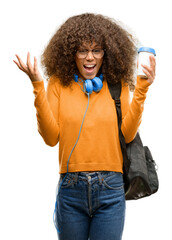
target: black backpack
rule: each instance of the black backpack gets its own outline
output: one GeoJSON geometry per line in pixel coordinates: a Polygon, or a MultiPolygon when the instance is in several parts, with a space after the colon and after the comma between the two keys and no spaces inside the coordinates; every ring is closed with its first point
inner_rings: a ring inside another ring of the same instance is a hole
{"type": "Polygon", "coordinates": [[[143,146],[139,133],[137,132],[136,136],[133,141],[127,144],[126,145],[125,140],[121,130],[122,117],[121,110],[121,103],[120,99],[121,91],[121,82],[114,84],[108,83],[109,90],[113,99],[114,99],[117,113],[118,120],[119,136],[121,148],[123,156],[123,174],[125,190],[125,196],[126,200],[134,200],[149,196],[157,191],[159,187],[156,165],[155,161],[153,160],[151,152],[147,146],[143,146]]]}

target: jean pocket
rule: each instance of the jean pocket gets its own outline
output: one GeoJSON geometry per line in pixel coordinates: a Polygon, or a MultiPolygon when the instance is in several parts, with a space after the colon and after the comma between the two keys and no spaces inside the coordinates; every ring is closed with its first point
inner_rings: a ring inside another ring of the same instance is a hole
{"type": "Polygon", "coordinates": [[[123,178],[121,173],[114,173],[114,174],[105,178],[103,178],[103,181],[102,181],[104,185],[107,189],[115,190],[119,190],[124,189],[124,187],[123,178]]]}
{"type": "Polygon", "coordinates": [[[66,177],[66,175],[62,177],[61,175],[58,186],[62,188],[68,188],[73,186],[74,182],[73,178],[72,177],[67,175],[66,177]]]}

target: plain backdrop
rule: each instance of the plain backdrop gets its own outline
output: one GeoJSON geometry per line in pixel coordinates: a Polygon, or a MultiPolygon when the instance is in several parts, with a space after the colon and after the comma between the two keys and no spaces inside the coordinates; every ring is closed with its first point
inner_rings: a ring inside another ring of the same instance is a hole
{"type": "Polygon", "coordinates": [[[159,1],[153,0],[149,1],[129,0],[108,1],[88,0],[39,1],[33,0],[28,1],[18,0],[7,0],[0,4],[0,71],[0,111],[1,115],[0,120],[0,225],[0,239],[5,240],[13,239],[22,240],[38,240],[57,239],[56,230],[53,224],[53,216],[56,186],[59,178],[58,157],[58,146],[50,147],[46,145],[37,130],[36,111],[34,105],[33,88],[29,78],[17,68],[13,61],[17,52],[25,62],[27,53],[29,50],[33,59],[35,55],[40,63],[40,56],[49,40],[61,24],[71,16],[87,12],[98,13],[111,17],[124,23],[139,39],[143,46],[155,47],[157,64],[156,80],[148,91],[140,132],[144,144],[149,146],[158,166],[158,173],[160,184],[159,192],[150,197],[140,200],[127,202],[126,217],[123,240],[133,240],[172,239],[171,228],[171,216],[172,212],[171,201],[171,177],[172,161],[171,152],[172,116],[171,112],[172,84],[171,70],[172,66],[171,58],[172,54],[171,44],[172,40],[171,27],[172,17],[170,0],[159,1]]]}

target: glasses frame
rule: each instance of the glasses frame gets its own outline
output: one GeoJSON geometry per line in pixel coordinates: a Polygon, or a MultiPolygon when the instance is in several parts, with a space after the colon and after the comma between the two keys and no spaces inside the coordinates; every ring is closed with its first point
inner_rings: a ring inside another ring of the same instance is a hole
{"type": "Polygon", "coordinates": [[[100,49],[98,48],[96,49],[97,48],[89,50],[87,49],[82,49],[85,51],[86,50],[85,56],[83,56],[79,55],[79,50],[76,51],[76,55],[79,59],[83,59],[87,57],[89,52],[92,52],[92,54],[94,58],[99,59],[103,57],[105,52],[105,49],[100,49]],[[98,57],[94,55],[95,53],[93,51],[96,50],[101,50],[102,52],[102,56],[100,57],[98,57]]]}

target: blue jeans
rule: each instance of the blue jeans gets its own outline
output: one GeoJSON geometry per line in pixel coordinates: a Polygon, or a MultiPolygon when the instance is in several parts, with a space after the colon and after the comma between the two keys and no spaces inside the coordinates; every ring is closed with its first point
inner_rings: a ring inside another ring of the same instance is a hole
{"type": "Polygon", "coordinates": [[[102,171],[100,172],[77,172],[68,173],[63,183],[61,182],[66,174],[61,174],[57,188],[58,191],[60,186],[59,194],[57,194],[55,216],[58,233],[58,240],[121,240],[124,225],[125,213],[125,198],[122,173],[107,171],[102,171]]]}

